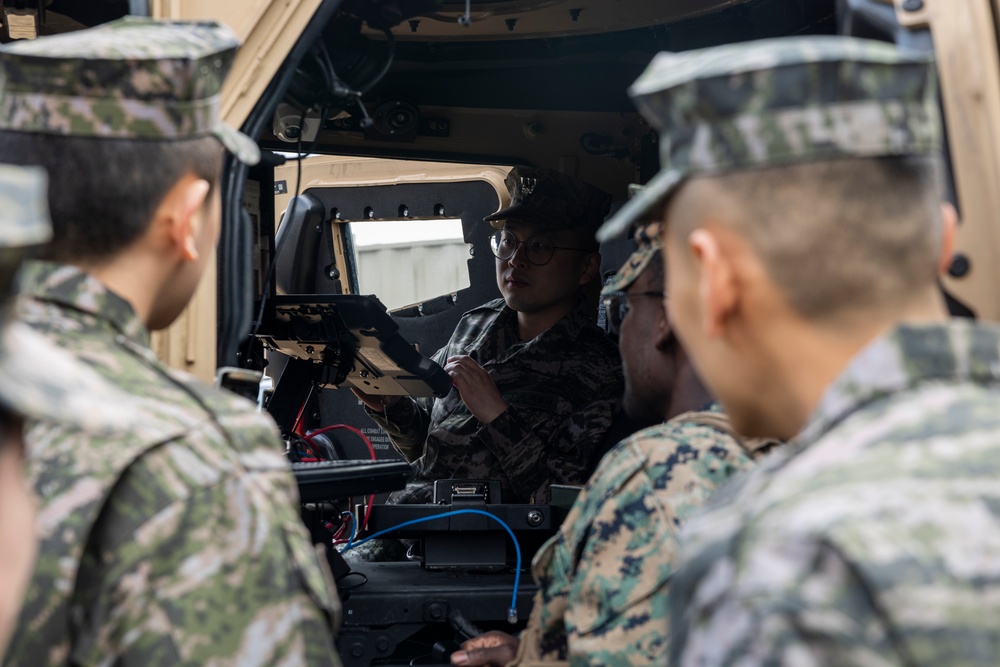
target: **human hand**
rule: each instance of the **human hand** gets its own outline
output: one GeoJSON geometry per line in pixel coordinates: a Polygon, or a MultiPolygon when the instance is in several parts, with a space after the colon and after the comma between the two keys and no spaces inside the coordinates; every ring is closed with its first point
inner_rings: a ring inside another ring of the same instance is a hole
{"type": "Polygon", "coordinates": [[[483,367],[468,356],[460,355],[448,358],[444,370],[449,373],[463,401],[477,420],[484,424],[488,424],[505,411],[508,406],[504,401],[494,381],[483,367]]]}
{"type": "Polygon", "coordinates": [[[461,650],[454,652],[451,656],[451,664],[458,665],[494,667],[502,667],[515,658],[520,643],[518,638],[500,631],[490,631],[480,636],[468,640],[461,645],[461,650]]]}
{"type": "Polygon", "coordinates": [[[386,396],[370,394],[363,392],[355,387],[351,387],[352,392],[368,407],[375,412],[384,414],[386,410],[400,400],[401,396],[386,396]]]}

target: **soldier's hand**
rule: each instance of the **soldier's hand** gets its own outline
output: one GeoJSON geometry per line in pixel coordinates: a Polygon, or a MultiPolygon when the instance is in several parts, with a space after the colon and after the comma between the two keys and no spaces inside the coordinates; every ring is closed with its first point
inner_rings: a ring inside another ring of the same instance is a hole
{"type": "Polygon", "coordinates": [[[508,406],[504,401],[494,381],[489,375],[486,370],[470,357],[463,355],[448,358],[444,370],[449,373],[463,401],[469,409],[473,416],[483,424],[488,424],[505,411],[508,406]]]}
{"type": "Polygon", "coordinates": [[[398,396],[387,396],[368,394],[352,386],[353,393],[367,406],[375,412],[384,414],[387,408],[395,404],[401,398],[398,396]]]}
{"type": "Polygon", "coordinates": [[[451,656],[451,661],[454,665],[502,667],[515,658],[519,647],[519,639],[515,637],[500,631],[490,631],[478,637],[468,640],[461,645],[461,650],[454,652],[451,656]]]}

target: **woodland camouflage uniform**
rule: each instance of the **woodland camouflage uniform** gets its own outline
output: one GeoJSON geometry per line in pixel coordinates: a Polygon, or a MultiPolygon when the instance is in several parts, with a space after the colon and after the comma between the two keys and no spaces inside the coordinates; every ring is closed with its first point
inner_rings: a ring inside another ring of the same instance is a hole
{"type": "MultiPolygon", "coordinates": [[[[636,433],[621,442],[605,455],[554,537],[535,555],[532,571],[539,588],[527,627],[522,634],[516,664],[522,667],[565,664],[602,666],[663,664],[669,644],[663,630],[667,622],[667,590],[676,565],[678,529],[720,483],[752,463],[751,453],[759,444],[737,438],[721,409],[716,404],[703,411],[686,413],[636,433]]],[[[638,226],[633,236],[637,247],[603,290],[604,294],[628,290],[661,250],[659,222],[638,226]]]]}
{"type": "MultiPolygon", "coordinates": [[[[954,320],[944,324],[899,325],[869,343],[826,389],[815,411],[787,448],[711,499],[709,511],[689,522],[682,534],[682,562],[670,590],[671,665],[996,665],[1000,659],[1000,524],[997,509],[1000,504],[1000,329],[954,320]]],[[[688,176],[829,159],[938,154],[941,134],[934,68],[926,55],[874,42],[834,37],[772,40],[658,57],[631,89],[639,108],[661,132],[664,170],[653,179],[660,197],[667,196],[688,176]]],[[[609,224],[609,232],[628,225],[644,208],[641,202],[609,224]]]]}
{"type": "MultiPolygon", "coordinates": [[[[29,474],[41,499],[37,526],[41,541],[39,560],[7,658],[10,665],[158,665],[339,664],[332,639],[340,608],[325,560],[316,553],[299,518],[297,492],[275,425],[248,401],[211,388],[158,362],[149,346],[149,334],[128,302],[76,267],[34,261],[25,274],[24,319],[121,390],[91,396],[129,418],[127,424],[75,430],[45,421],[33,424],[28,435],[29,474]]],[[[253,142],[218,121],[218,93],[239,41],[216,23],[167,23],[127,19],[97,28],[0,47],[0,127],[7,130],[94,137],[179,139],[215,135],[241,159],[252,163],[260,155],[253,142]]]]}
{"type": "MultiPolygon", "coordinates": [[[[520,341],[517,334],[517,313],[498,299],[465,313],[448,344],[432,357],[443,366],[448,357],[467,354],[491,375],[509,408],[489,424],[482,424],[473,417],[455,388],[443,399],[403,398],[382,415],[369,411],[407,460],[414,461],[418,479],[426,483],[447,478],[500,479],[507,502],[547,501],[550,483],[584,484],[595,450],[617,413],[624,383],[616,344],[595,324],[596,314],[582,294],[575,307],[566,317],[530,341],[520,341]]],[[[587,227],[595,229],[609,208],[609,196],[578,180],[552,171],[518,167],[506,179],[512,195],[511,206],[485,218],[499,228],[504,219],[518,219],[541,230],[587,227]]],[[[431,492],[424,483],[395,496],[410,502],[431,502],[431,492]]]]}

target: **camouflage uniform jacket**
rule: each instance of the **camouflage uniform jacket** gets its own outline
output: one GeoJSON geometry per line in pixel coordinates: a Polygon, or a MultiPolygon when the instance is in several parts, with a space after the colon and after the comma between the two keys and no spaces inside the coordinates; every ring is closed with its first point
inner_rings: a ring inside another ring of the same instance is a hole
{"type": "Polygon", "coordinates": [[[826,391],[804,430],[783,451],[773,455],[710,501],[711,510],[693,519],[682,533],[682,565],[671,587],[672,665],[872,665],[1000,665],[1000,369],[1000,329],[955,320],[949,324],[898,327],[865,348],[826,391]]]}
{"type": "Polygon", "coordinates": [[[665,423],[639,431],[613,448],[602,460],[557,533],[536,555],[532,567],[539,588],[527,629],[522,635],[517,664],[625,665],[662,664],[666,658],[666,592],[674,567],[677,529],[720,483],[752,463],[751,455],[730,434],[696,420],[698,413],[685,413],[665,423]]]}
{"type": "Polygon", "coordinates": [[[551,483],[584,484],[592,454],[615,416],[624,387],[617,345],[594,322],[586,301],[581,298],[572,312],[533,340],[521,342],[517,337],[517,315],[499,298],[465,314],[448,344],[433,356],[442,366],[450,356],[469,355],[491,375],[509,408],[489,424],[483,425],[473,417],[455,388],[443,399],[402,399],[384,415],[372,415],[390,436],[397,449],[410,461],[416,461],[418,479],[473,478],[500,479],[508,502],[544,501],[551,483]]]}
{"type": "Polygon", "coordinates": [[[41,545],[35,572],[7,659],[10,665],[156,665],[339,664],[332,642],[340,608],[326,563],[319,559],[299,518],[296,490],[273,423],[242,398],[213,389],[158,362],[148,345],[148,334],[129,304],[77,268],[30,262],[22,317],[120,388],[129,399],[116,409],[134,415],[127,426],[108,431],[71,429],[47,423],[33,424],[25,435],[29,448],[28,473],[41,500],[37,524],[41,545]]]}

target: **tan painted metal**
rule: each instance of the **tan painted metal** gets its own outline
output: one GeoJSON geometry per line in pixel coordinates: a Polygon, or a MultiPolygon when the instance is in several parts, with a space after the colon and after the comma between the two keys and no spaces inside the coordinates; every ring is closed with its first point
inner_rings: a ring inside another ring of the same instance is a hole
{"type": "MultiPolygon", "coordinates": [[[[407,183],[448,183],[480,180],[488,182],[496,190],[500,203],[497,210],[509,204],[509,195],[503,182],[510,167],[473,165],[336,156],[314,156],[303,161],[301,181],[298,185],[298,193],[313,188],[371,186],[407,183]]],[[[297,167],[293,162],[275,169],[275,181],[285,180],[288,186],[288,193],[275,196],[276,228],[292,196],[296,193],[297,167]]],[[[333,222],[332,227],[335,261],[338,266],[347,266],[340,225],[333,222]]],[[[345,276],[340,283],[344,293],[351,292],[345,276]]]]}
{"type": "Polygon", "coordinates": [[[947,286],[961,299],[971,305],[983,319],[1000,320],[1000,300],[997,289],[1000,284],[1000,57],[996,19],[1000,12],[1000,0],[924,0],[920,11],[907,11],[903,8],[904,0],[894,0],[899,22],[904,26],[916,29],[930,27],[934,41],[958,199],[963,219],[958,238],[958,250],[971,260],[971,272],[961,279],[946,279],[947,286]]]}
{"type": "MultiPolygon", "coordinates": [[[[323,0],[233,0],[151,0],[151,12],[154,17],[169,19],[214,19],[226,24],[244,41],[222,93],[222,118],[231,125],[239,128],[246,119],[319,6],[323,0]]],[[[173,367],[188,371],[207,381],[214,377],[216,366],[216,271],[214,258],[189,307],[171,327],[153,335],[153,346],[160,358],[173,367]]]]}

